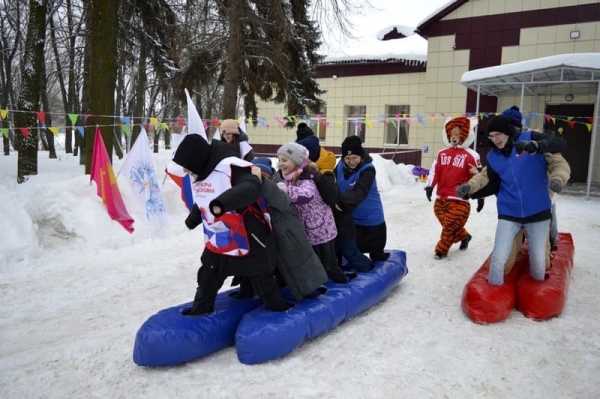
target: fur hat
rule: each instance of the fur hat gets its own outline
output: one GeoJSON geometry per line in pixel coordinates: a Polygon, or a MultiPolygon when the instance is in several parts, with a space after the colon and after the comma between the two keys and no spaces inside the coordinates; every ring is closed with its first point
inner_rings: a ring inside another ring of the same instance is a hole
{"type": "Polygon", "coordinates": [[[307,149],[303,146],[297,143],[293,142],[284,145],[279,148],[276,155],[289,159],[296,165],[301,167],[308,162],[309,153],[307,149]]]}
{"type": "Polygon", "coordinates": [[[447,138],[450,140],[451,133],[454,128],[459,128],[460,132],[460,142],[463,143],[467,138],[469,134],[470,125],[470,121],[468,118],[460,116],[462,117],[457,117],[452,119],[446,123],[445,128],[447,138]]]}
{"type": "Polygon", "coordinates": [[[366,154],[365,150],[362,146],[362,142],[359,136],[353,135],[346,138],[342,143],[341,149],[342,153],[342,157],[349,155],[358,155],[365,158],[366,154]]]}
{"type": "Polygon", "coordinates": [[[491,118],[487,126],[487,133],[494,132],[498,132],[502,133],[511,137],[515,136],[516,133],[515,128],[511,120],[503,115],[498,115],[491,118]]]}
{"type": "Polygon", "coordinates": [[[522,115],[519,109],[519,107],[515,106],[513,106],[503,111],[501,115],[509,119],[513,125],[519,128],[522,128],[522,115]]]}
{"type": "Polygon", "coordinates": [[[262,172],[268,175],[268,176],[272,176],[275,172],[272,166],[272,163],[270,158],[262,157],[257,157],[252,160],[252,163],[260,168],[262,172]]]}
{"type": "Polygon", "coordinates": [[[236,134],[240,134],[239,129],[239,124],[237,120],[231,119],[226,119],[221,121],[220,127],[221,133],[227,132],[230,133],[236,134]]]}

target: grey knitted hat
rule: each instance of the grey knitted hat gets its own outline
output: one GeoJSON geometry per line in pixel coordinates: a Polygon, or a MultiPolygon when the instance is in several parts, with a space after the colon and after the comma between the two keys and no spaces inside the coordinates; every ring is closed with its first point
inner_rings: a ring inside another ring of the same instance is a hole
{"type": "Polygon", "coordinates": [[[299,166],[303,166],[307,162],[309,154],[308,150],[303,146],[297,143],[293,142],[284,145],[279,148],[277,152],[277,156],[282,156],[292,161],[295,165],[299,166]]]}

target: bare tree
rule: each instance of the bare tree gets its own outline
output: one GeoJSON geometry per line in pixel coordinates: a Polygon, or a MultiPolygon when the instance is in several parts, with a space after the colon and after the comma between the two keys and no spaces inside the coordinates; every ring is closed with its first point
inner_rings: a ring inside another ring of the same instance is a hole
{"type": "Polygon", "coordinates": [[[27,134],[16,134],[16,145],[18,152],[17,181],[21,183],[25,181],[26,176],[37,174],[38,128],[35,128],[36,118],[34,111],[40,110],[41,93],[43,88],[41,82],[44,77],[43,73],[45,34],[45,23],[47,7],[47,1],[29,0],[29,17],[21,72],[22,80],[22,89],[18,97],[17,109],[30,112],[20,112],[15,115],[15,124],[21,128],[30,128],[27,134]]]}

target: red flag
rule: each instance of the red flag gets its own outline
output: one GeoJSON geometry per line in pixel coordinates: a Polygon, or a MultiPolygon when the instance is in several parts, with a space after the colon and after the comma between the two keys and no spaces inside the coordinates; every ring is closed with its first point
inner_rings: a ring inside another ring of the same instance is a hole
{"type": "Polygon", "coordinates": [[[25,139],[28,139],[30,134],[30,129],[28,128],[19,128],[19,129],[21,133],[25,139]]]}
{"type": "Polygon", "coordinates": [[[97,186],[97,195],[102,198],[110,217],[118,222],[131,234],[134,230],[133,225],[134,221],[128,213],[121,196],[113,170],[105,147],[100,129],[96,127],[93,149],[91,170],[90,181],[95,181],[97,186]]]}
{"type": "Polygon", "coordinates": [[[40,111],[36,113],[39,124],[44,125],[46,122],[46,114],[44,111],[40,111]]]}

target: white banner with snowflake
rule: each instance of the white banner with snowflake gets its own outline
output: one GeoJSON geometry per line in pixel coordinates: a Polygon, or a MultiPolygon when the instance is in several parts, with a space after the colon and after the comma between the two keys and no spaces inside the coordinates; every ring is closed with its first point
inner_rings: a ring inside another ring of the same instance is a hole
{"type": "Polygon", "coordinates": [[[136,140],[118,174],[127,177],[136,195],[142,203],[144,208],[146,220],[157,223],[162,225],[166,220],[166,210],[153,162],[152,154],[146,131],[143,126],[136,140]]]}

